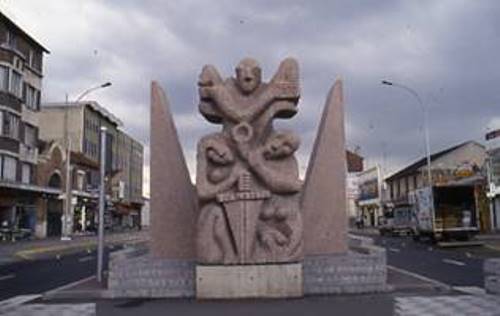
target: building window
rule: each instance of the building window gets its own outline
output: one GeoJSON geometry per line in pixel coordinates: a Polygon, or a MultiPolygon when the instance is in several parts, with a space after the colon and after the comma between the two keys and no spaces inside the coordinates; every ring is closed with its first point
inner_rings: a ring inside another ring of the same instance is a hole
{"type": "Polygon", "coordinates": [[[3,157],[2,155],[1,174],[1,178],[5,180],[15,181],[16,179],[17,159],[9,156],[4,155],[3,157]]]}
{"type": "Polygon", "coordinates": [[[28,63],[30,67],[33,67],[34,59],[34,54],[32,50],[30,48],[28,55],[28,63]]]}
{"type": "Polygon", "coordinates": [[[40,93],[37,89],[26,83],[24,83],[23,88],[23,94],[25,103],[27,107],[33,110],[37,110],[39,109],[40,99],[40,93]]]}
{"type": "Polygon", "coordinates": [[[7,32],[6,42],[7,44],[10,48],[15,49],[17,48],[17,39],[15,35],[15,34],[10,31],[7,32]]]}
{"type": "Polygon", "coordinates": [[[19,137],[19,117],[9,112],[1,112],[3,113],[2,118],[2,129],[0,130],[0,134],[4,136],[7,136],[16,139],[20,138],[19,137]]]}
{"type": "Polygon", "coordinates": [[[36,130],[33,126],[26,124],[25,125],[25,137],[24,142],[27,146],[31,148],[35,148],[36,146],[36,130]]]}
{"type": "Polygon", "coordinates": [[[0,65],[0,89],[4,91],[8,91],[9,83],[9,68],[5,66],[0,65]]]}
{"type": "Polygon", "coordinates": [[[77,189],[81,191],[85,190],[84,189],[84,185],[85,171],[81,170],[78,170],[77,175],[77,189]]]}
{"type": "Polygon", "coordinates": [[[14,70],[12,70],[11,76],[11,80],[10,91],[16,96],[20,98],[22,97],[22,75],[18,72],[14,70]]]}
{"type": "Polygon", "coordinates": [[[31,165],[26,163],[23,163],[22,166],[22,175],[21,179],[22,183],[26,183],[27,184],[31,183],[31,165]]]}

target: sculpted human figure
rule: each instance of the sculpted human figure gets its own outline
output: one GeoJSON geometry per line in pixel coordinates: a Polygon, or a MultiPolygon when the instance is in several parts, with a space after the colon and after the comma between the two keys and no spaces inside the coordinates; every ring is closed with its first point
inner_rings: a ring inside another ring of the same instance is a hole
{"type": "Polygon", "coordinates": [[[261,82],[261,69],[255,60],[247,58],[240,62],[236,68],[236,78],[230,78],[224,81],[213,66],[204,66],[199,80],[200,112],[211,122],[223,125],[221,132],[208,135],[201,139],[198,145],[197,162],[197,188],[200,201],[200,212],[197,232],[198,258],[201,263],[224,264],[238,264],[293,261],[300,259],[302,246],[302,225],[297,197],[301,185],[298,176],[297,162],[294,154],[300,143],[298,137],[289,131],[275,131],[272,124],[273,118],[288,118],[295,114],[299,96],[298,65],[292,58],[284,60],[270,83],[261,82]]]}

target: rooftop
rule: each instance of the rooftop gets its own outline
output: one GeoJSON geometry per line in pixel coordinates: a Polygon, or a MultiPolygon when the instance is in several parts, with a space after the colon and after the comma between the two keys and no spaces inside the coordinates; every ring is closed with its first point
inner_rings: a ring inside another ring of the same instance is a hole
{"type": "Polygon", "coordinates": [[[19,26],[10,18],[1,11],[0,12],[0,21],[4,22],[11,27],[17,30],[21,35],[25,37],[31,42],[40,48],[46,53],[50,53],[50,51],[41,44],[25,31],[19,26]]]}
{"type": "Polygon", "coordinates": [[[93,110],[97,112],[118,126],[123,126],[123,122],[117,117],[105,108],[95,101],[81,101],[79,102],[62,102],[46,103],[42,104],[42,110],[45,108],[56,108],[75,107],[88,106],[93,110]]]}
{"type": "MultiPolygon", "coordinates": [[[[390,181],[397,178],[408,175],[413,174],[419,170],[419,169],[427,164],[427,157],[423,157],[414,163],[398,171],[385,179],[386,181],[390,181]]],[[[467,141],[451,147],[450,147],[438,152],[431,154],[431,162],[439,158],[444,156],[449,153],[469,144],[474,143],[478,144],[477,142],[471,141],[467,141]]]]}

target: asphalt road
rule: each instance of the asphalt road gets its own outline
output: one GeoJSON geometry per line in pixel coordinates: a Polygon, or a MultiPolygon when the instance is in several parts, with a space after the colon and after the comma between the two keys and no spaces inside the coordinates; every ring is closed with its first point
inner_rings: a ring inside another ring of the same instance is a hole
{"type": "MultiPolygon", "coordinates": [[[[376,244],[386,248],[389,265],[453,286],[468,286],[483,287],[483,276],[482,269],[484,259],[490,257],[500,257],[500,252],[482,247],[476,247],[443,249],[427,243],[415,242],[410,237],[392,237],[370,236],[374,239],[376,244]]],[[[77,281],[95,274],[96,268],[96,250],[86,251],[38,260],[29,260],[8,264],[0,265],[0,301],[17,295],[38,294],[77,281]]],[[[107,255],[104,262],[107,263],[107,255]]],[[[110,249],[106,249],[108,254],[110,249]]]]}
{"type": "Polygon", "coordinates": [[[446,284],[452,286],[465,286],[484,287],[483,262],[485,258],[494,257],[500,257],[500,252],[480,246],[470,247],[448,248],[441,248],[433,244],[422,242],[415,242],[409,237],[392,237],[370,236],[374,239],[376,244],[385,248],[387,253],[388,264],[397,268],[403,269],[446,284]]]}
{"type": "Polygon", "coordinates": [[[252,316],[283,315],[292,316],[313,315],[317,316],[324,315],[365,315],[369,316],[378,315],[393,315],[394,303],[392,295],[336,295],[334,296],[312,296],[296,299],[220,300],[189,300],[185,299],[159,300],[104,300],[97,302],[96,315],[118,315],[122,316],[133,315],[173,315],[178,316],[187,315],[191,316],[200,315],[205,316],[235,314],[239,316],[252,316]]]}
{"type": "MultiPolygon", "coordinates": [[[[89,251],[85,251],[38,260],[27,260],[4,265],[0,265],[0,301],[19,295],[34,294],[39,294],[44,292],[82,279],[90,276],[96,273],[96,260],[97,254],[95,249],[89,251]]],[[[104,259],[106,268],[108,256],[110,249],[106,247],[106,251],[104,259]]],[[[114,249],[118,248],[115,245],[114,249]]]]}

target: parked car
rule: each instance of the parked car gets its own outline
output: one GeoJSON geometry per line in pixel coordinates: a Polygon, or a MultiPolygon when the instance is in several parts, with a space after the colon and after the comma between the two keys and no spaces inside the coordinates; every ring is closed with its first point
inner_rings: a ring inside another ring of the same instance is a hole
{"type": "Polygon", "coordinates": [[[394,236],[403,235],[410,235],[413,231],[412,213],[412,209],[410,205],[405,205],[403,206],[398,206],[387,212],[383,216],[379,218],[379,231],[380,235],[390,235],[394,236]]]}

